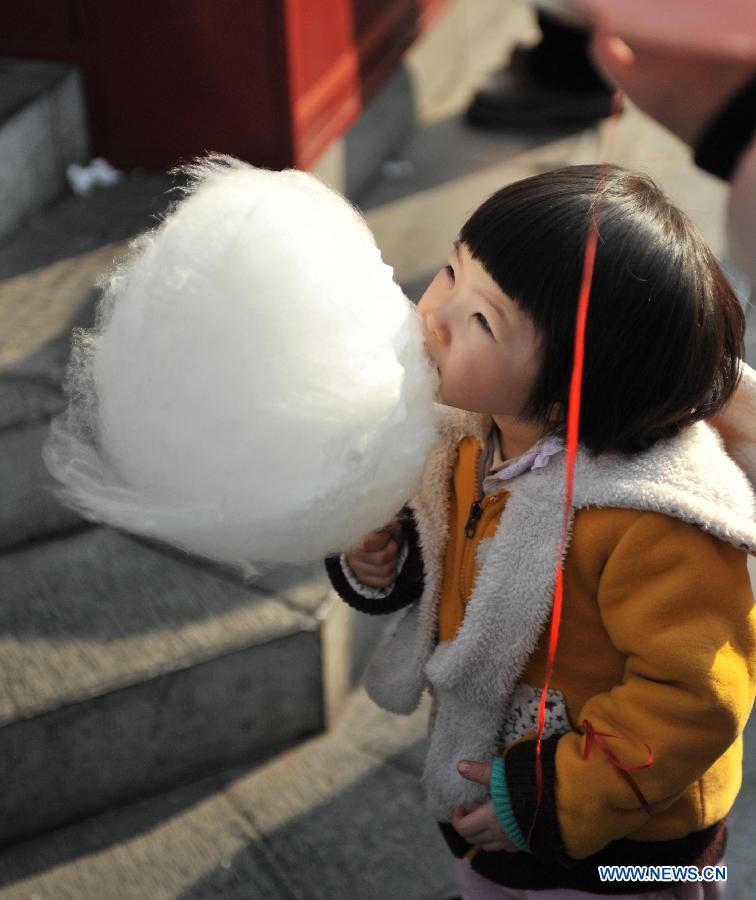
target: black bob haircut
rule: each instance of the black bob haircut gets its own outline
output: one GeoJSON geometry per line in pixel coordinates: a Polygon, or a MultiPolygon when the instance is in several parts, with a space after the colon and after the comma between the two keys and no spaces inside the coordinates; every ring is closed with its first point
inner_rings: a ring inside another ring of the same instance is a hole
{"type": "Polygon", "coordinates": [[[595,215],[599,237],[587,322],[579,440],[594,453],[611,451],[628,454],[642,451],[693,422],[712,415],[726,403],[740,379],[745,323],[744,313],[724,273],[692,220],[674,206],[649,177],[606,164],[564,168],[527,178],[499,190],[475,211],[461,230],[459,239],[504,292],[529,314],[542,335],[543,362],[522,418],[553,421],[552,432],[564,433],[573,354],[576,313],[588,232],[595,215]]]}

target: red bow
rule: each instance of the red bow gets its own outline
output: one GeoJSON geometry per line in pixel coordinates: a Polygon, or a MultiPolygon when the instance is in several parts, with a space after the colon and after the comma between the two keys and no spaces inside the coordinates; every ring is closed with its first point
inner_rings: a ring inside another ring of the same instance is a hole
{"type": "Polygon", "coordinates": [[[648,755],[646,761],[639,765],[630,766],[623,763],[618,759],[604,739],[609,738],[624,739],[612,734],[597,732],[588,720],[584,720],[581,727],[585,734],[586,738],[582,759],[588,759],[592,743],[596,744],[604,753],[630,787],[646,813],[652,815],[652,810],[635,781],[628,773],[649,767],[653,764],[653,749],[644,742],[648,755]]]}

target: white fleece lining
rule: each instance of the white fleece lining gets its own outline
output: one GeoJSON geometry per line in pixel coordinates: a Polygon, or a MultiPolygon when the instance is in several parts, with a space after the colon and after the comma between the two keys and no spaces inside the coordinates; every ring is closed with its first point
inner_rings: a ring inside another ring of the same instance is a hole
{"type": "MultiPolygon", "coordinates": [[[[412,501],[425,568],[425,590],[418,604],[413,605],[377,651],[367,673],[366,686],[374,701],[391,712],[408,713],[415,709],[425,688],[433,690],[436,711],[424,773],[430,811],[437,819],[448,822],[453,805],[486,801],[486,789],[460,778],[455,765],[464,757],[488,762],[497,750],[497,738],[515,685],[548,620],[551,610],[556,557],[561,535],[564,469],[561,464],[527,472],[508,485],[511,493],[473,589],[462,624],[454,640],[435,645],[449,506],[448,489],[460,439],[470,433],[484,441],[489,422],[483,417],[451,411],[444,426],[445,440],[434,449],[425,468],[418,496],[412,501]]],[[[581,448],[576,466],[574,509],[590,506],[620,507],[661,512],[695,524],[719,538],[737,546],[756,549],[756,500],[745,475],[724,452],[718,435],[705,423],[697,423],[680,435],[632,458],[609,454],[595,458],[581,448]]]]}

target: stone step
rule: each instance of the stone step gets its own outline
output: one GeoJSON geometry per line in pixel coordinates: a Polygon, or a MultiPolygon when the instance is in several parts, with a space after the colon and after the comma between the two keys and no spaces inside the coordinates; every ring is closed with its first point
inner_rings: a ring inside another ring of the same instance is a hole
{"type": "MultiPolygon", "coordinates": [[[[0,797],[0,844],[8,843],[226,768],[258,760],[326,728],[357,676],[382,623],[350,612],[331,592],[321,566],[277,568],[247,584],[231,571],[84,521],[58,503],[40,457],[50,414],[61,400],[53,382],[44,384],[3,407],[12,425],[0,430],[0,480],[4,493],[0,516],[0,775],[5,788],[0,797]]],[[[19,383],[6,384],[0,374],[0,399],[19,383]]]]}
{"type": "Polygon", "coordinates": [[[11,432],[0,452],[0,458],[23,477],[16,478],[14,498],[26,516],[15,522],[32,534],[41,517],[51,531],[0,553],[0,777],[5,787],[0,798],[0,843],[8,843],[227,768],[258,760],[328,727],[348,689],[354,684],[380,623],[354,615],[332,595],[321,566],[277,568],[248,585],[232,572],[101,527],[89,527],[61,509],[56,531],[52,531],[55,501],[48,492],[39,507],[24,503],[23,490],[40,495],[34,474],[42,468],[35,451],[45,426],[11,432]]]}
{"type": "Polygon", "coordinates": [[[325,714],[321,675],[323,643],[320,619],[328,591],[322,576],[310,603],[297,603],[259,587],[254,589],[189,559],[180,559],[105,528],[93,528],[0,556],[3,601],[0,610],[0,774],[6,787],[0,798],[0,842],[11,841],[245,761],[255,760],[324,728],[325,714]]]}
{"type": "Polygon", "coordinates": [[[58,502],[40,455],[51,417],[63,408],[62,380],[68,355],[69,326],[91,324],[97,291],[92,287],[125,244],[125,236],[151,224],[169,180],[135,175],[108,192],[83,200],[69,195],[37,221],[27,223],[0,251],[0,390],[0,729],[0,776],[7,788],[0,800],[0,843],[9,843],[228,768],[257,761],[328,727],[383,623],[358,617],[332,596],[321,566],[277,568],[247,584],[229,570],[85,522],[58,502]]]}
{"type": "MultiPolygon", "coordinates": [[[[63,404],[60,382],[65,365],[67,336],[63,335],[0,373],[0,631],[0,775],[6,788],[0,798],[0,844],[14,841],[216,772],[264,758],[326,728],[355,679],[381,623],[354,615],[331,594],[321,566],[277,568],[247,584],[228,570],[84,521],[57,501],[40,455],[51,417],[63,404]]],[[[84,324],[91,315],[91,303],[78,311],[77,321],[84,324]]]]}
{"type": "Polygon", "coordinates": [[[257,767],[241,769],[140,802],[0,851],[0,900],[170,900],[221,900],[355,900],[385,900],[386,896],[410,900],[443,900],[455,894],[452,864],[436,826],[425,811],[420,781],[428,707],[427,702],[411,717],[394,717],[375,708],[362,691],[354,693],[334,731],[310,740],[257,767]]]}
{"type": "Polygon", "coordinates": [[[11,234],[25,219],[45,206],[62,191],[66,183],[66,167],[72,162],[84,162],[88,153],[88,133],[80,74],[75,67],[62,64],[2,58],[0,62],[0,213],[0,240],[11,234]]]}
{"type": "MultiPolygon", "coordinates": [[[[425,807],[419,778],[426,745],[427,701],[410,717],[397,717],[376,709],[361,690],[355,692],[333,732],[309,740],[263,765],[234,771],[134,804],[0,851],[0,900],[267,900],[383,900],[392,896],[404,900],[448,900],[456,894],[451,859],[425,807]]],[[[756,837],[753,797],[756,786],[756,754],[746,754],[744,788],[729,818],[727,899],[752,900],[754,879],[753,844],[756,837]]],[[[745,746],[752,746],[756,724],[750,723],[745,746]]]]}
{"type": "MultiPolygon", "coordinates": [[[[9,843],[233,766],[255,762],[326,728],[359,672],[382,623],[354,614],[331,593],[321,566],[277,568],[247,584],[228,570],[84,521],[57,501],[40,455],[51,417],[64,404],[60,381],[65,367],[67,333],[24,357],[25,338],[20,339],[21,358],[0,373],[0,590],[0,775],[6,788],[0,798],[0,844],[9,843]]],[[[74,319],[84,325],[91,317],[91,303],[84,303],[74,319]]],[[[44,267],[25,277],[45,281],[49,275],[44,267]]]]}

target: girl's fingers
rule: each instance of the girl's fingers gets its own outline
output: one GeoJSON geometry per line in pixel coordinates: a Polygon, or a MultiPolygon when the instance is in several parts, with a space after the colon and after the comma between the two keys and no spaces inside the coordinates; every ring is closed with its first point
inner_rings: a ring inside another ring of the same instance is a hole
{"type": "Polygon", "coordinates": [[[374,564],[358,558],[354,559],[347,558],[350,566],[357,577],[364,575],[375,578],[383,578],[396,575],[397,567],[395,559],[390,562],[382,564],[374,564]]]}
{"type": "Polygon", "coordinates": [[[351,563],[353,561],[357,566],[371,574],[379,574],[388,570],[396,567],[396,554],[387,559],[382,557],[377,559],[361,554],[353,554],[346,557],[351,563]]]}
{"type": "Polygon", "coordinates": [[[375,552],[385,549],[392,540],[397,544],[402,532],[402,527],[400,519],[394,518],[382,528],[375,531],[371,532],[363,538],[359,546],[363,550],[371,552],[375,552]]]}
{"type": "Polygon", "coordinates": [[[485,844],[501,840],[500,839],[500,835],[489,830],[485,830],[473,834],[469,836],[468,841],[478,846],[482,846],[485,844]]]}
{"type": "Polygon", "coordinates": [[[391,539],[391,534],[385,531],[376,531],[370,533],[363,538],[359,546],[362,551],[369,552],[375,552],[383,550],[388,544],[391,539]]]}
{"type": "Polygon", "coordinates": [[[489,821],[481,826],[479,823],[469,823],[461,823],[465,833],[464,834],[467,840],[478,845],[494,841],[500,841],[502,837],[501,829],[497,826],[492,826],[489,821]]]}
{"type": "Polygon", "coordinates": [[[396,565],[392,565],[380,567],[367,566],[363,564],[358,560],[351,560],[347,556],[347,561],[357,580],[369,587],[373,587],[382,588],[387,587],[396,580],[397,572],[396,565]]]}
{"type": "Polygon", "coordinates": [[[461,775],[468,780],[484,785],[489,785],[491,778],[491,764],[468,760],[461,760],[458,766],[458,770],[461,775]]]}
{"type": "Polygon", "coordinates": [[[458,833],[471,843],[481,846],[488,843],[501,842],[506,837],[493,807],[493,803],[490,801],[456,819],[453,817],[453,824],[458,833]]]}
{"type": "Polygon", "coordinates": [[[496,852],[510,849],[509,848],[508,845],[501,842],[494,841],[489,843],[484,844],[480,845],[482,850],[488,852],[496,852]]]}
{"type": "Polygon", "coordinates": [[[359,575],[358,579],[363,586],[380,589],[389,587],[394,583],[396,579],[395,575],[383,576],[375,576],[359,575]]]}
{"type": "Polygon", "coordinates": [[[397,529],[401,530],[401,524],[395,518],[383,530],[367,534],[358,546],[346,554],[347,563],[358,580],[367,587],[378,588],[386,588],[393,584],[397,576],[397,562],[399,547],[397,529]]]}
{"type": "Polygon", "coordinates": [[[398,518],[394,518],[387,524],[383,530],[390,534],[394,538],[398,540],[402,532],[402,523],[398,518]]]}
{"type": "Polygon", "coordinates": [[[464,806],[458,805],[452,810],[452,816],[451,821],[454,828],[461,834],[459,830],[459,826],[463,818],[467,815],[467,811],[464,806]]]}
{"type": "Polygon", "coordinates": [[[367,552],[359,550],[353,550],[347,554],[347,559],[356,573],[356,565],[367,570],[372,574],[376,574],[381,570],[385,570],[396,566],[398,555],[398,548],[396,544],[392,542],[385,550],[374,552],[367,552]]]}
{"type": "Polygon", "coordinates": [[[493,810],[492,803],[486,803],[468,812],[465,818],[464,822],[464,826],[473,832],[480,832],[490,827],[492,823],[498,821],[493,810]]]}

